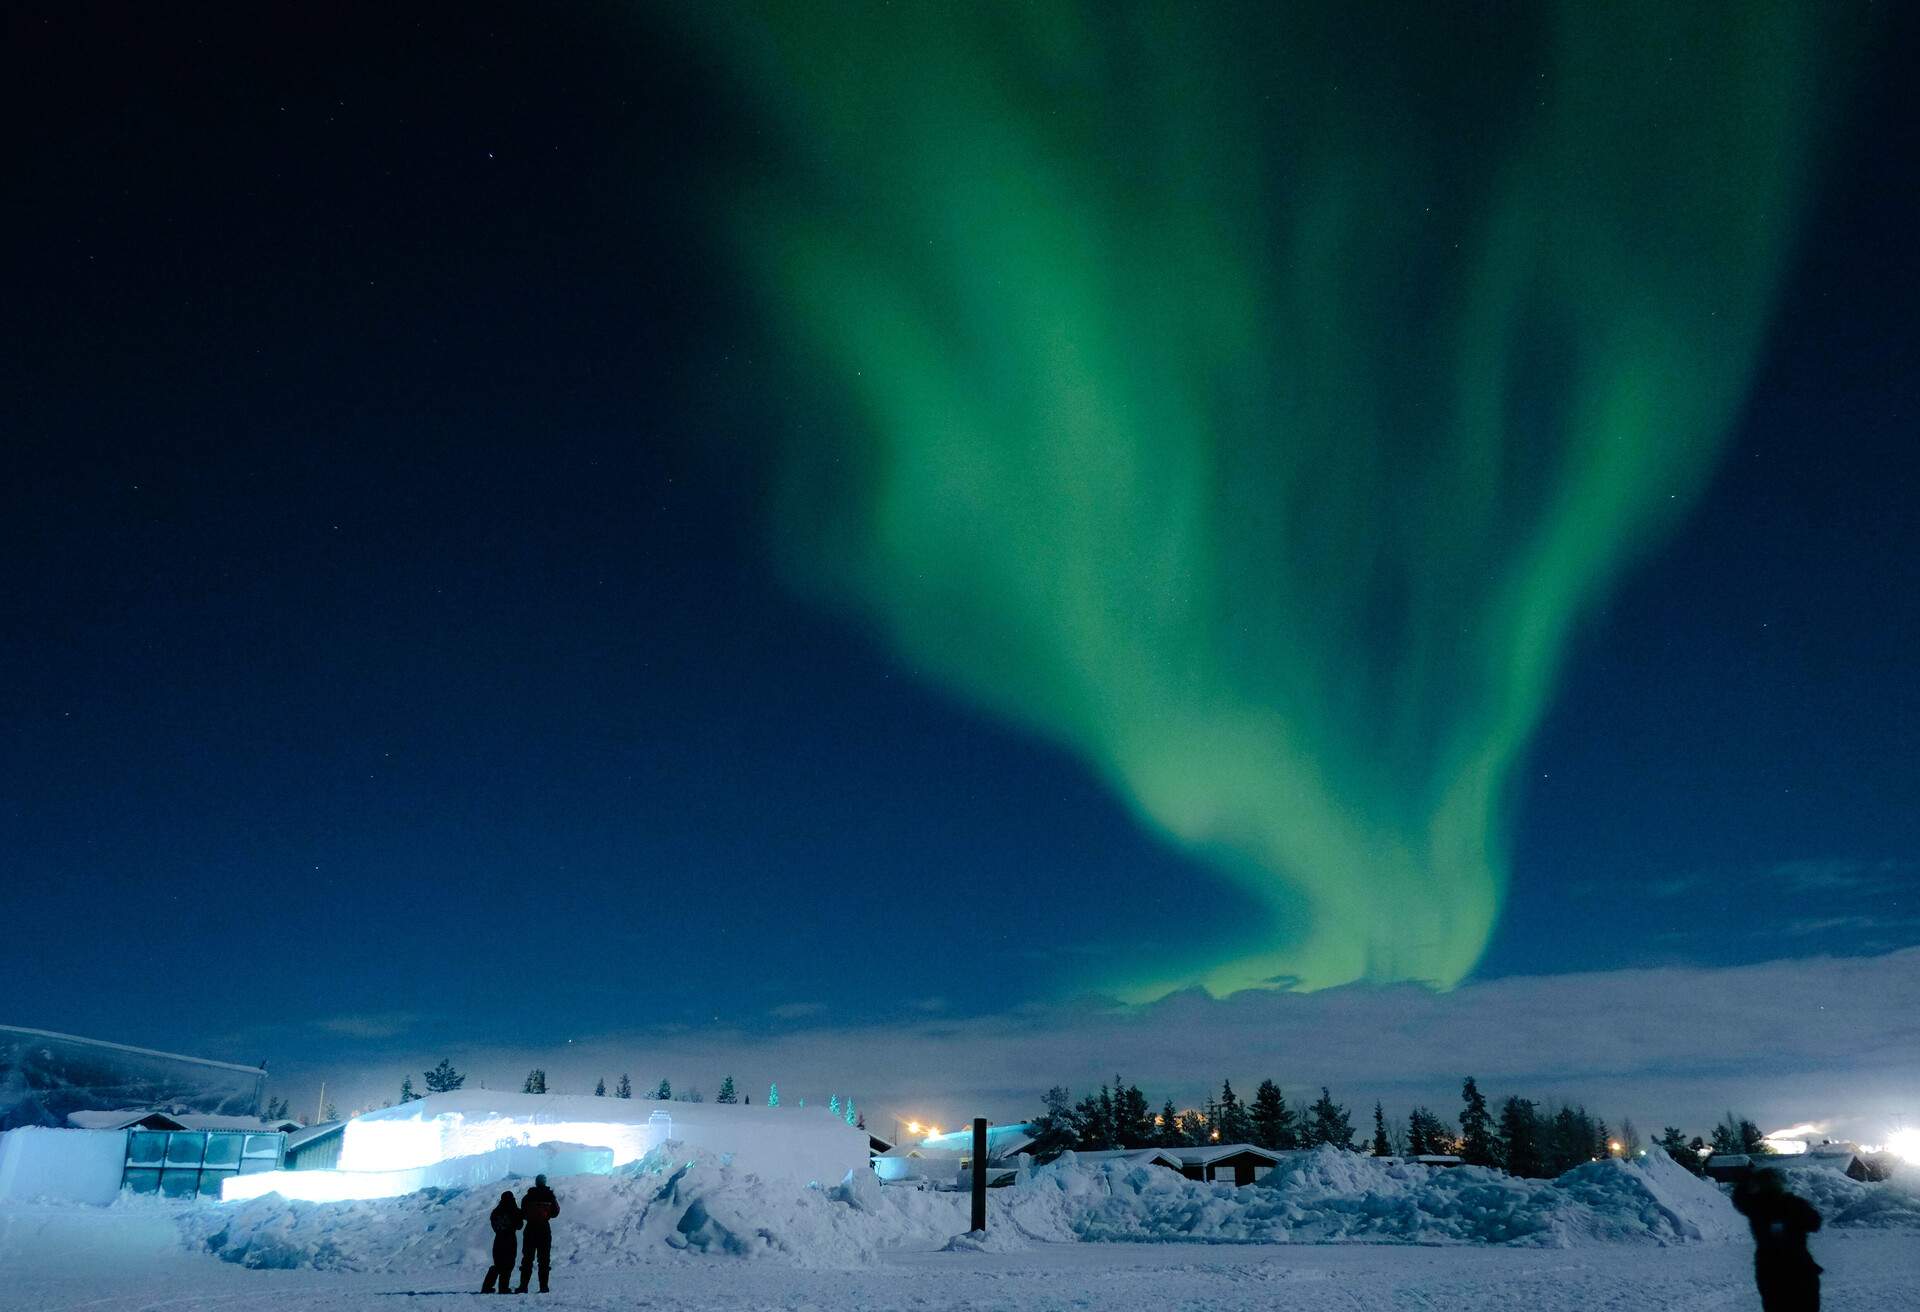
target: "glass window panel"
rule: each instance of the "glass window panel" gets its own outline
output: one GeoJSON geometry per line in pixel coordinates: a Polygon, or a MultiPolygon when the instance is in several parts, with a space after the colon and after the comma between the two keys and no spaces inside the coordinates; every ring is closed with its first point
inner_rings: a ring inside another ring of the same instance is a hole
{"type": "Polygon", "coordinates": [[[205,1163],[209,1168],[235,1168],[240,1161],[244,1136],[238,1133],[213,1133],[208,1135],[205,1163]]]}
{"type": "Polygon", "coordinates": [[[250,1158],[259,1157],[279,1158],[283,1136],[276,1134],[246,1135],[245,1156],[250,1158]]]}
{"type": "Polygon", "coordinates": [[[158,1167],[164,1159],[167,1143],[167,1136],[164,1132],[136,1131],[129,1135],[128,1164],[158,1167]]]}
{"type": "Polygon", "coordinates": [[[196,1194],[199,1172],[195,1170],[169,1170],[160,1171],[160,1191],[162,1196],[172,1198],[191,1198],[196,1194]]]}
{"type": "Polygon", "coordinates": [[[221,1198],[221,1181],[238,1173],[232,1170],[205,1170],[200,1175],[199,1196],[217,1201],[221,1198]]]}
{"type": "Polygon", "coordinates": [[[202,1132],[174,1132],[169,1135],[166,1163],[168,1167],[192,1167],[197,1169],[201,1162],[205,1151],[206,1134],[202,1132]]]}
{"type": "Polygon", "coordinates": [[[277,1169],[277,1165],[274,1160],[265,1158],[244,1158],[240,1164],[239,1173],[244,1174],[249,1174],[270,1172],[277,1169]]]}
{"type": "Polygon", "coordinates": [[[161,1172],[157,1169],[137,1168],[130,1168],[124,1173],[122,1188],[136,1193],[149,1194],[158,1192],[161,1172]]]}

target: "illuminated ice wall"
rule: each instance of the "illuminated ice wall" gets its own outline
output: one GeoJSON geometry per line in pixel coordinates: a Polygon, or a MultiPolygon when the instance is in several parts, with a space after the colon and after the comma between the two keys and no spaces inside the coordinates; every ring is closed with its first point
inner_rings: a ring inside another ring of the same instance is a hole
{"type": "Polygon", "coordinates": [[[773,547],[798,584],[863,615],[924,675],[1077,751],[1155,828],[1258,897],[1263,919],[1103,982],[1139,997],[1195,981],[1219,992],[1279,979],[1315,988],[1362,978],[1458,982],[1480,956],[1503,899],[1512,779],[1581,613],[1697,498],[1748,383],[1800,206],[1813,126],[1830,95],[1813,4],[1545,3],[1534,7],[1100,3],[732,5],[699,8],[762,134],[719,201],[773,330],[827,400],[781,434],[773,547]]]}

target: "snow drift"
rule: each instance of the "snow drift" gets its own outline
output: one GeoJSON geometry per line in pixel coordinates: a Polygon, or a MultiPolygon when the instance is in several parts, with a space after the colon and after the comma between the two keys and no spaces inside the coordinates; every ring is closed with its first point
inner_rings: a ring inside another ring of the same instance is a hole
{"type": "MultiPolygon", "coordinates": [[[[1605,1161],[1584,1165],[1554,1181],[1516,1179],[1493,1171],[1389,1162],[1331,1149],[1289,1154],[1266,1181],[1249,1187],[1191,1181],[1161,1167],[1115,1162],[1090,1167],[1066,1157],[991,1195],[987,1239],[969,1238],[966,1196],[883,1186],[863,1171],[830,1189],[798,1186],[786,1175],[767,1177],[703,1150],[674,1142],[610,1173],[557,1180],[564,1211],[555,1231],[554,1261],[559,1266],[607,1267],[666,1260],[688,1253],[765,1258],[818,1267],[862,1265],[890,1248],[998,1249],[1050,1242],[1135,1242],[1500,1244],[1557,1247],[1602,1243],[1678,1244],[1736,1238],[1745,1228],[1721,1192],[1655,1152],[1639,1162],[1605,1161]]],[[[404,1198],[338,1203],[301,1203],[270,1195],[243,1204],[184,1209],[179,1215],[191,1244],[247,1266],[377,1271],[487,1265],[487,1217],[498,1188],[426,1189],[404,1198]]],[[[1864,1202],[1880,1196],[1833,1173],[1859,1196],[1832,1184],[1827,1205],[1874,1225],[1920,1227],[1920,1207],[1864,1202]]]]}

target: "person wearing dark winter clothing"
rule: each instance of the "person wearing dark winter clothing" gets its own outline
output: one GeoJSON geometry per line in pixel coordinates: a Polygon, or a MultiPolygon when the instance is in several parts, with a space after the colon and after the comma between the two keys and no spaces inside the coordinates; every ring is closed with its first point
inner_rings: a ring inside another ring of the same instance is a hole
{"type": "Polygon", "coordinates": [[[1815,1207],[1787,1190],[1779,1172],[1765,1169],[1754,1172],[1735,1187],[1731,1201],[1747,1219],[1756,1244],[1755,1276],[1764,1312],[1818,1312],[1820,1267],[1814,1261],[1807,1246],[1807,1236],[1821,1227],[1821,1218],[1815,1207]]]}
{"type": "Polygon", "coordinates": [[[551,1242],[550,1222],[560,1214],[557,1198],[546,1182],[544,1174],[536,1176],[535,1184],[527,1189],[521,1200],[520,1209],[525,1225],[518,1292],[526,1293],[537,1257],[539,1272],[540,1292],[548,1292],[551,1242]]]}
{"type": "Polygon", "coordinates": [[[503,1295],[512,1292],[512,1275],[516,1254],[516,1235],[522,1223],[522,1215],[511,1191],[503,1191],[499,1202],[490,1214],[490,1224],[493,1232],[492,1249],[492,1264],[488,1270],[481,1293],[497,1292],[503,1295]]]}

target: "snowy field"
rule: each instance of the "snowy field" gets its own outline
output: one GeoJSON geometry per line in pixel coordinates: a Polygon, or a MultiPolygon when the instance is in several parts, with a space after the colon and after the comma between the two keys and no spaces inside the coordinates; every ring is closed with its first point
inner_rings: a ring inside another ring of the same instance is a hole
{"type": "MultiPolygon", "coordinates": [[[[942,1312],[946,1309],[1209,1309],[1215,1312],[1346,1312],[1350,1309],[1486,1312],[1493,1310],[1757,1309],[1746,1245],[1718,1243],[1664,1248],[1613,1246],[1572,1250],[1478,1247],[1150,1244],[1052,1245],[1007,1253],[896,1252],[855,1270],[819,1270],[694,1255],[643,1267],[556,1271],[554,1287],[537,1305],[559,1309],[907,1309],[942,1312]]],[[[176,1249],[135,1263],[106,1259],[98,1246],[4,1253],[0,1308],[129,1312],[259,1308],[288,1312],[339,1312],[417,1306],[434,1309],[475,1304],[482,1269],[413,1274],[248,1270],[176,1249]]],[[[1881,1231],[1816,1238],[1816,1256],[1827,1268],[1824,1306],[1835,1312],[1889,1312],[1920,1307],[1920,1238],[1881,1231]]]]}
{"type": "MultiPolygon", "coordinates": [[[[611,1174],[556,1180],[564,1207],[556,1229],[554,1289],[542,1306],[601,1309],[1170,1309],[1421,1309],[1755,1309],[1749,1241],[1722,1195],[1667,1161],[1593,1163],[1555,1181],[1515,1181],[1497,1173],[1394,1165],[1326,1150],[1294,1156],[1269,1182],[1243,1189],[1186,1181],[1161,1168],[1059,1164],[993,1196],[989,1243],[953,1242],[965,1219],[965,1198],[877,1186],[809,1189],[736,1171],[719,1159],[658,1155],[611,1174]]],[[[402,1198],[334,1204],[288,1202],[273,1196],[225,1206],[128,1197],[108,1207],[27,1201],[0,1208],[0,1309],[87,1309],[91,1312],[452,1307],[480,1298],[492,1188],[433,1190],[402,1198]]],[[[1920,1309],[1920,1196],[1905,1186],[1861,1186],[1828,1171],[1808,1187],[1830,1222],[1814,1242],[1830,1309],[1920,1309]]]]}

